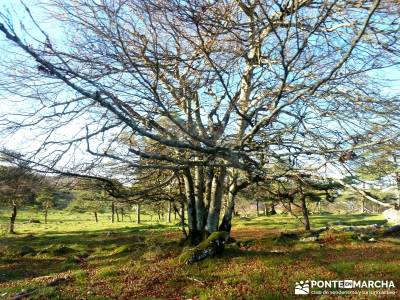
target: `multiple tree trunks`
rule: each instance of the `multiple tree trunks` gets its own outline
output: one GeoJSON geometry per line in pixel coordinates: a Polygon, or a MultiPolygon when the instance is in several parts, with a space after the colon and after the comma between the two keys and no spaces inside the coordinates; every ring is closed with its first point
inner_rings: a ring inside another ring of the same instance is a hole
{"type": "Polygon", "coordinates": [[[235,201],[237,193],[248,185],[248,181],[238,184],[239,177],[237,171],[223,167],[218,168],[200,167],[196,167],[191,170],[188,169],[183,172],[183,178],[185,193],[187,220],[189,231],[187,236],[191,244],[195,245],[204,240],[213,233],[219,231],[230,232],[232,220],[235,210],[235,201]],[[221,213],[223,209],[222,220],[221,213]]]}
{"type": "Polygon", "coordinates": [[[204,177],[204,171],[202,167],[196,167],[192,172],[188,169],[184,171],[183,175],[184,177],[186,202],[187,206],[187,221],[189,230],[188,234],[188,238],[191,244],[195,245],[205,239],[205,237],[214,232],[218,229],[221,208],[224,190],[224,182],[226,175],[226,169],[223,168],[216,173],[212,172],[208,172],[208,176],[204,177]]]}

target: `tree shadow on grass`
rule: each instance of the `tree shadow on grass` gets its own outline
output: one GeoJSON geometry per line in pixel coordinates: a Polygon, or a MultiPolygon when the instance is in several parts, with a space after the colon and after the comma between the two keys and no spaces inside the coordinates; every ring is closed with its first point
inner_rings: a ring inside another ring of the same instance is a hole
{"type": "Polygon", "coordinates": [[[58,259],[52,258],[24,257],[17,257],[13,258],[4,258],[0,259],[0,284],[12,281],[25,279],[29,279],[41,276],[45,276],[51,274],[59,273],[79,269],[79,266],[74,264],[68,263],[65,259],[59,258],[58,259]]]}
{"type": "Polygon", "coordinates": [[[137,257],[139,258],[149,249],[156,247],[165,250],[179,248],[178,237],[176,240],[171,238],[165,237],[165,227],[171,231],[171,227],[167,225],[158,224],[132,228],[123,228],[108,230],[86,231],[51,234],[33,236],[25,234],[2,238],[0,246],[0,283],[31,278],[53,274],[67,271],[80,269],[79,262],[74,258],[82,256],[85,261],[90,262],[93,260],[97,261],[99,265],[107,265],[110,259],[120,259],[137,257]],[[58,248],[63,247],[71,248],[73,250],[68,253],[57,255],[51,251],[52,247],[58,248]],[[32,249],[31,253],[21,254],[21,249],[26,249],[23,247],[28,247],[32,249]]]}
{"type": "MultiPolygon", "coordinates": [[[[316,227],[326,226],[339,221],[342,225],[349,225],[357,226],[377,224],[381,225],[386,223],[387,221],[383,219],[379,219],[379,215],[337,215],[331,214],[333,215],[310,215],[311,226],[316,227]]],[[[267,228],[279,228],[285,225],[286,227],[295,228],[302,226],[294,217],[290,216],[282,216],[278,215],[280,216],[260,217],[246,221],[239,222],[243,226],[249,227],[256,226],[261,226],[267,228]]]]}

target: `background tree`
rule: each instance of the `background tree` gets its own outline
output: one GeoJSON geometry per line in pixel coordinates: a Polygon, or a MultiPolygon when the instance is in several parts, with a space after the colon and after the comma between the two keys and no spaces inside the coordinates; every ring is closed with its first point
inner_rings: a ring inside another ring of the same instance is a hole
{"type": "Polygon", "coordinates": [[[397,200],[397,204],[400,208],[400,144],[399,142],[394,141],[390,144],[386,145],[377,145],[364,152],[362,158],[365,162],[363,164],[359,165],[355,168],[355,172],[362,181],[376,182],[383,181],[387,185],[389,184],[394,186],[397,200]]]}
{"type": "Polygon", "coordinates": [[[54,207],[55,206],[56,198],[57,198],[53,191],[46,189],[44,190],[43,190],[35,197],[35,201],[38,206],[42,209],[44,210],[44,216],[45,224],[47,224],[48,210],[54,207]]]}
{"type": "MultiPolygon", "coordinates": [[[[33,202],[35,195],[39,187],[40,177],[39,177],[28,170],[26,165],[20,164],[6,155],[6,156],[1,157],[3,164],[5,160],[6,165],[0,165],[0,198],[1,202],[12,209],[9,226],[9,233],[15,234],[15,223],[17,216],[18,208],[29,202],[33,202]]],[[[20,157],[19,154],[12,154],[20,157]]]]}
{"type": "Polygon", "coordinates": [[[98,217],[98,213],[103,210],[105,206],[104,199],[100,194],[87,191],[78,191],[80,192],[75,192],[75,198],[71,203],[69,207],[70,209],[82,212],[84,211],[93,213],[94,219],[96,223],[99,221],[98,217]]]}

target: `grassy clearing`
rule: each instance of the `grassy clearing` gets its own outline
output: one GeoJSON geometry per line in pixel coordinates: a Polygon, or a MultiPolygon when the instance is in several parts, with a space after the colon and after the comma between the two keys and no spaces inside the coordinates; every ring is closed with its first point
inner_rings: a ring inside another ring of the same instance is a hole
{"type": "MultiPolygon", "coordinates": [[[[276,238],[283,231],[302,231],[299,221],[288,216],[260,217],[245,221],[236,219],[232,236],[241,242],[241,247],[229,247],[221,256],[191,265],[178,265],[175,260],[183,250],[179,245],[180,234],[178,226],[162,223],[152,223],[147,220],[141,226],[129,221],[111,224],[105,216],[100,216],[101,223],[95,224],[90,214],[69,214],[54,212],[50,215],[49,224],[21,224],[34,214],[27,211],[22,213],[16,227],[19,234],[0,238],[0,299],[6,299],[22,290],[33,289],[30,299],[189,299],[294,299],[293,289],[295,281],[309,279],[355,279],[394,280],[396,285],[400,287],[399,256],[400,245],[396,239],[385,239],[372,244],[353,240],[350,234],[330,230],[324,233],[319,242],[278,242],[276,238]]],[[[315,215],[310,218],[314,228],[340,221],[344,225],[366,225],[384,221],[380,216],[357,216],[315,215]]],[[[7,221],[2,213],[1,223],[7,221]]]]}
{"type": "MultiPolygon", "coordinates": [[[[16,231],[21,234],[32,234],[36,235],[45,234],[54,234],[69,233],[87,231],[97,231],[119,229],[125,227],[131,227],[135,225],[135,216],[126,214],[123,222],[119,222],[111,223],[111,213],[98,213],[99,223],[94,222],[94,217],[92,213],[80,213],[65,211],[53,210],[49,211],[48,219],[48,223],[44,225],[44,217],[43,213],[32,210],[25,210],[27,209],[18,211],[16,226],[16,231]],[[40,221],[40,223],[28,223],[31,219],[40,221]]],[[[6,210],[0,210],[0,233],[4,233],[6,231],[11,212],[6,210]]],[[[157,222],[155,216],[153,216],[152,221],[149,215],[143,214],[141,217],[141,221],[142,225],[168,224],[165,221],[157,222]]]]}

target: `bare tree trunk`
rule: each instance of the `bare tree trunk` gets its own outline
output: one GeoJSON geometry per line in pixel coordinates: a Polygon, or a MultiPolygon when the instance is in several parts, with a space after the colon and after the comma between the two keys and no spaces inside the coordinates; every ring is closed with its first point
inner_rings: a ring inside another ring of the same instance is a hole
{"type": "Polygon", "coordinates": [[[276,215],[277,213],[275,209],[275,203],[276,202],[272,201],[270,214],[272,215],[276,215]]]}
{"type": "Polygon", "coordinates": [[[259,209],[259,200],[260,199],[256,198],[256,204],[257,216],[260,216],[259,209]]]}
{"type": "Polygon", "coordinates": [[[184,203],[181,203],[181,207],[180,222],[183,235],[184,239],[187,239],[188,237],[185,227],[185,208],[184,203]]]}
{"type": "Polygon", "coordinates": [[[121,208],[121,219],[123,223],[124,221],[124,208],[121,208]]]}
{"type": "Polygon", "coordinates": [[[222,167],[219,171],[219,175],[215,176],[212,184],[211,198],[207,221],[207,233],[210,234],[218,230],[218,226],[221,207],[223,194],[224,190],[224,182],[226,175],[226,168],[222,167]]]}
{"type": "Polygon", "coordinates": [[[94,211],[95,222],[98,223],[98,218],[97,211],[94,211]]]}
{"type": "Polygon", "coordinates": [[[192,245],[197,244],[201,239],[198,232],[197,227],[197,217],[196,210],[195,195],[193,179],[189,169],[185,169],[183,173],[184,177],[185,189],[187,208],[187,216],[188,222],[189,232],[188,236],[192,245]]]}
{"type": "Polygon", "coordinates": [[[168,203],[168,223],[171,223],[172,205],[172,203],[170,200],[168,203]]]}
{"type": "Polygon", "coordinates": [[[45,217],[44,215],[45,219],[44,217],[45,224],[47,224],[48,210],[47,206],[45,209],[45,217]]]}
{"type": "Polygon", "coordinates": [[[204,199],[205,185],[204,168],[199,166],[195,168],[195,181],[194,185],[195,191],[195,204],[196,212],[197,230],[202,240],[205,236],[205,227],[207,215],[207,212],[205,206],[204,199]]]}
{"type": "Polygon", "coordinates": [[[301,197],[302,211],[304,220],[305,230],[310,231],[310,226],[309,215],[306,203],[306,197],[302,192],[301,197]]]}
{"type": "Polygon", "coordinates": [[[235,174],[232,179],[230,184],[227,196],[227,207],[219,228],[219,231],[225,231],[230,233],[232,225],[232,219],[234,215],[235,211],[235,201],[237,193],[242,189],[248,186],[249,182],[245,182],[239,185],[237,181],[238,179],[237,175],[235,174]]]}
{"type": "Polygon", "coordinates": [[[223,231],[230,232],[231,230],[231,226],[233,214],[235,207],[235,199],[237,192],[237,177],[233,178],[231,184],[230,184],[227,196],[227,206],[223,218],[219,227],[219,231],[223,231]]]}
{"type": "Polygon", "coordinates": [[[118,208],[115,208],[115,213],[117,217],[117,222],[120,222],[119,213],[118,212],[118,208]]]}
{"type": "Polygon", "coordinates": [[[208,167],[207,169],[206,167],[205,182],[205,192],[204,203],[206,212],[206,214],[209,208],[212,190],[212,184],[214,176],[214,168],[210,167],[208,167]]]}
{"type": "Polygon", "coordinates": [[[141,215],[140,217],[141,211],[141,205],[139,204],[137,204],[137,214],[136,214],[137,216],[136,221],[137,219],[137,224],[140,224],[141,220],[140,219],[141,215]]]}
{"type": "Polygon", "coordinates": [[[13,203],[12,210],[12,214],[10,219],[9,232],[11,234],[15,234],[15,222],[17,215],[17,207],[15,203],[13,203]]]}
{"type": "Polygon", "coordinates": [[[112,223],[114,223],[115,219],[114,215],[115,217],[115,205],[113,201],[111,204],[112,218],[112,223]]]}

